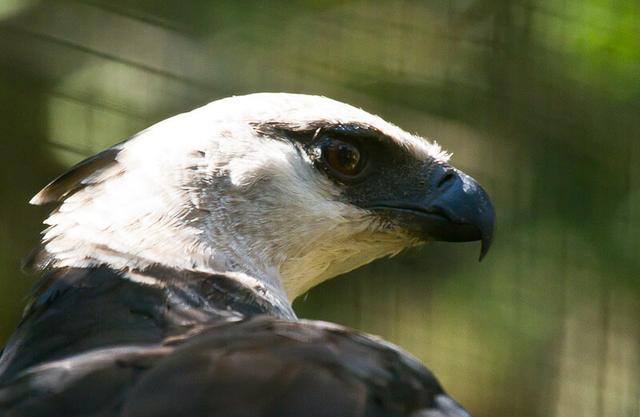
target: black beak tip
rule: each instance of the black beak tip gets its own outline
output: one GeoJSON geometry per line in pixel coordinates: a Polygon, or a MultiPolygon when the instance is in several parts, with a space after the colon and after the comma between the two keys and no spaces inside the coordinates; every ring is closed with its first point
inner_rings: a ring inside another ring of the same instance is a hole
{"type": "Polygon", "coordinates": [[[492,245],[494,236],[495,228],[495,215],[493,207],[487,196],[486,203],[487,207],[485,209],[486,213],[485,216],[485,220],[481,223],[484,223],[480,229],[481,241],[481,248],[479,258],[479,263],[484,259],[492,245]]]}
{"type": "Polygon", "coordinates": [[[462,180],[469,192],[464,194],[464,198],[468,199],[466,204],[460,204],[461,210],[466,221],[474,225],[477,229],[478,234],[476,239],[481,241],[481,246],[479,258],[479,263],[483,260],[487,254],[492,244],[494,236],[496,219],[495,212],[492,202],[485,190],[471,177],[463,173],[460,173],[462,180]]]}
{"type": "Polygon", "coordinates": [[[478,261],[480,262],[484,259],[488,252],[492,243],[493,238],[492,235],[490,236],[484,236],[481,240],[481,248],[479,257],[478,261]]]}

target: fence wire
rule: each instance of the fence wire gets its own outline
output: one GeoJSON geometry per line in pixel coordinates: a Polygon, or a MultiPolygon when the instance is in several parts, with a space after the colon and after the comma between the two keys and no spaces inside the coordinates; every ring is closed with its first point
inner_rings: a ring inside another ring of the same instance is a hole
{"type": "Polygon", "coordinates": [[[384,336],[416,355],[438,375],[450,392],[477,416],[640,417],[640,161],[640,6],[637,1],[565,0],[316,1],[176,2],[124,1],[32,1],[0,3],[0,117],[2,121],[0,211],[0,340],[12,332],[33,279],[21,275],[19,262],[37,242],[44,211],[25,204],[51,178],[84,157],[125,138],[163,118],[224,96],[259,91],[291,91],[325,95],[369,109],[406,129],[433,138],[454,153],[454,163],[486,184],[495,202],[499,225],[495,247],[482,264],[475,262],[477,246],[434,244],[366,267],[316,288],[294,304],[300,316],[339,322],[384,336]]]}

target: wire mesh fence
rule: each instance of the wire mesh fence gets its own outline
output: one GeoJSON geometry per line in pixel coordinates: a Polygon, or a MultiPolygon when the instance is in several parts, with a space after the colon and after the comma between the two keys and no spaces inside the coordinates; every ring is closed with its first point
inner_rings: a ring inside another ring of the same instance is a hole
{"type": "Polygon", "coordinates": [[[0,115],[2,119],[0,211],[0,336],[5,339],[14,328],[33,279],[20,275],[19,262],[36,243],[45,211],[25,204],[38,189],[67,166],[168,116],[224,96],[259,91],[284,91],[322,94],[363,107],[407,129],[435,139],[454,154],[454,163],[484,183],[494,199],[499,223],[496,245],[482,265],[475,262],[478,248],[473,245],[430,245],[372,265],[322,285],[294,303],[300,316],[341,322],[386,337],[418,356],[476,416],[640,417],[640,118],[640,5],[634,1],[571,0],[311,1],[238,2],[64,1],[54,1],[0,2],[0,115]]]}

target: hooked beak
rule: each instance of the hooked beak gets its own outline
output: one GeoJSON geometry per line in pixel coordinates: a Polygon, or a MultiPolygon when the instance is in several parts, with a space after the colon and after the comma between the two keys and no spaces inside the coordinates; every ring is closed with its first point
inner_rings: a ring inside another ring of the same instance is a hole
{"type": "Polygon", "coordinates": [[[430,170],[426,178],[428,190],[421,196],[404,200],[384,201],[371,204],[368,208],[372,210],[381,211],[386,213],[410,232],[426,241],[434,240],[439,241],[456,242],[481,241],[480,261],[484,258],[490,247],[493,239],[495,223],[495,216],[492,204],[486,192],[473,178],[458,170],[446,164],[441,164],[430,170]]]}

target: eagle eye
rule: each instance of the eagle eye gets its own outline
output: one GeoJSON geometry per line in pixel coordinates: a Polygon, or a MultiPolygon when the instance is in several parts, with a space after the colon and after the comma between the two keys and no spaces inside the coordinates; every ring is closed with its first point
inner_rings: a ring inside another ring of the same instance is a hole
{"type": "Polygon", "coordinates": [[[363,170],[365,165],[363,156],[358,146],[352,143],[336,139],[332,139],[322,146],[322,158],[329,169],[341,179],[349,179],[358,176],[363,170]]]}

